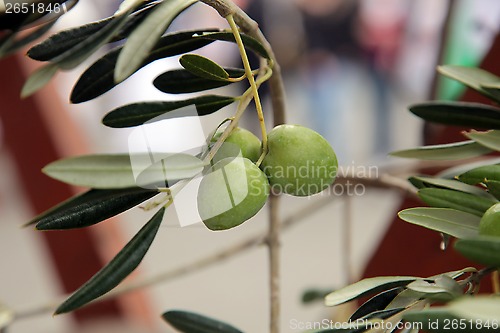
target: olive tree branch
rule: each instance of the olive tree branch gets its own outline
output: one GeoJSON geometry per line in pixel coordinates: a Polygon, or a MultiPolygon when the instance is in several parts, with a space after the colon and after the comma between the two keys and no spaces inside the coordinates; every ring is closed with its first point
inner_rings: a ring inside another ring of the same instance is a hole
{"type": "MultiPolygon", "coordinates": [[[[273,120],[275,126],[285,122],[285,97],[284,86],[279,65],[271,46],[259,28],[257,23],[248,16],[242,9],[237,6],[230,0],[199,0],[202,2],[214,8],[224,18],[230,18],[229,23],[235,23],[243,32],[256,39],[262,44],[270,56],[273,73],[269,81],[273,111],[273,120]]],[[[269,230],[267,237],[267,244],[269,249],[270,265],[270,302],[271,304],[270,333],[279,333],[280,309],[279,273],[280,259],[279,255],[280,239],[280,223],[277,205],[280,198],[271,193],[269,200],[270,213],[269,230]]],[[[268,146],[264,146],[263,153],[264,155],[268,146]]],[[[263,138],[263,142],[267,141],[267,138],[263,138]]],[[[254,77],[249,77],[251,85],[251,79],[254,77]]]]}
{"type": "MultiPolygon", "coordinates": [[[[269,234],[267,231],[248,238],[239,243],[226,248],[216,253],[178,268],[161,273],[119,286],[107,294],[96,300],[99,301],[117,297],[130,292],[162,283],[200,270],[262,245],[269,243],[269,234]]],[[[405,194],[415,195],[415,191],[410,191],[403,179],[393,176],[382,174],[379,178],[350,176],[339,176],[335,184],[345,184],[350,181],[353,184],[362,184],[370,188],[379,188],[397,190],[405,194]]],[[[306,206],[283,219],[280,226],[283,231],[288,230],[302,221],[307,217],[334,202],[331,195],[326,195],[314,199],[306,206]]],[[[53,301],[25,310],[14,312],[14,320],[20,320],[46,313],[54,312],[54,310],[66,296],[53,301]]],[[[273,209],[278,209],[275,205],[273,209]]]]}

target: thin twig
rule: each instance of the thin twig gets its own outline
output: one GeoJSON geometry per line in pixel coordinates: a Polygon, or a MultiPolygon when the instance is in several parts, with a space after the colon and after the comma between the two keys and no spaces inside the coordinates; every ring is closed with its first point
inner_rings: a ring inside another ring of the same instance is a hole
{"type": "MultiPolygon", "coordinates": [[[[242,10],[230,0],[200,0],[216,9],[223,18],[231,17],[240,28],[244,32],[261,42],[271,58],[273,73],[269,81],[273,111],[273,120],[275,126],[285,122],[285,97],[284,86],[279,65],[277,61],[271,46],[259,28],[257,23],[253,20],[242,10]]],[[[271,329],[271,333],[279,333],[280,309],[279,276],[279,269],[280,225],[278,213],[276,208],[279,198],[278,196],[271,195],[269,200],[271,209],[270,216],[268,242],[270,260],[271,314],[270,325],[271,329]]],[[[263,151],[263,157],[267,148],[265,144],[263,151]]],[[[267,138],[263,138],[263,143],[266,139],[267,138]]],[[[263,124],[263,118],[260,123],[263,124]]]]}
{"type": "Polygon", "coordinates": [[[344,197],[344,205],[342,209],[343,213],[342,223],[343,231],[342,249],[345,252],[341,255],[342,265],[344,272],[345,281],[344,282],[346,286],[354,282],[353,279],[352,243],[351,244],[353,218],[352,213],[352,198],[349,194],[344,197]]]}
{"type": "Polygon", "coordinates": [[[269,84],[271,92],[271,99],[273,110],[273,116],[275,125],[285,123],[285,92],[284,85],[281,74],[281,70],[273,50],[270,44],[260,29],[257,23],[247,15],[244,11],[229,0],[199,0],[202,2],[216,9],[223,18],[227,17],[228,15],[232,14],[237,25],[240,27],[241,31],[258,40],[264,47],[268,53],[273,63],[273,76],[269,79],[269,84]]]}
{"type": "Polygon", "coordinates": [[[269,200],[269,227],[267,243],[269,251],[270,286],[270,333],[278,333],[280,330],[280,256],[280,231],[281,227],[278,209],[279,197],[271,193],[269,200]]]}

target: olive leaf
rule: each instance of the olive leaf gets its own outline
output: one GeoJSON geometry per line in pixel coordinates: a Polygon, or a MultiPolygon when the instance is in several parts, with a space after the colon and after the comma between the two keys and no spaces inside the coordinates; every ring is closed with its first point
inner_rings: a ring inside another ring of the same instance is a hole
{"type": "Polygon", "coordinates": [[[441,74],[458,81],[473,89],[482,94],[490,98],[500,101],[499,96],[493,93],[484,88],[486,87],[500,83],[500,77],[497,76],[485,70],[475,67],[471,67],[452,65],[444,65],[442,66],[438,66],[437,70],[441,74]]]}
{"type": "Polygon", "coordinates": [[[474,130],[472,131],[464,134],[468,137],[468,138],[473,140],[478,143],[488,148],[496,151],[500,151],[500,131],[494,130],[492,130],[484,132],[480,132],[474,130]]]}
{"type": "Polygon", "coordinates": [[[181,57],[179,61],[182,66],[187,70],[193,74],[206,79],[218,81],[228,81],[229,75],[227,71],[219,65],[213,61],[205,57],[199,55],[193,54],[186,54],[181,57]]]}
{"type": "Polygon", "coordinates": [[[495,107],[479,103],[461,102],[451,102],[436,101],[418,104],[409,107],[410,111],[417,116],[425,120],[432,122],[450,125],[461,126],[469,128],[492,129],[500,129],[500,109],[495,107]]]}
{"type": "Polygon", "coordinates": [[[500,267],[500,240],[498,237],[488,236],[480,236],[478,237],[458,240],[454,245],[455,250],[456,250],[464,256],[469,259],[475,262],[485,265],[489,266],[500,267]]]}
{"type": "Polygon", "coordinates": [[[351,321],[355,321],[372,313],[376,311],[382,310],[387,307],[398,294],[405,289],[397,287],[380,293],[374,296],[364,303],[353,313],[349,319],[351,321]]]}
{"type": "Polygon", "coordinates": [[[215,95],[208,95],[180,101],[150,102],[144,102],[131,104],[120,107],[108,113],[103,119],[103,124],[110,127],[119,128],[136,126],[141,125],[149,121],[157,121],[167,119],[174,117],[191,116],[195,115],[200,116],[211,114],[232,103],[236,100],[234,97],[221,96],[215,95]],[[193,105],[196,109],[196,115],[190,112],[182,113],[178,112],[174,114],[169,112],[193,105]],[[166,115],[163,117],[159,116],[166,115]]]}
{"type": "Polygon", "coordinates": [[[57,63],[60,68],[67,70],[72,69],[79,65],[102,46],[111,40],[125,24],[128,18],[128,14],[124,14],[121,16],[116,17],[103,27],[93,34],[79,43],[75,45],[59,55],[51,59],[51,62],[57,63]]]}
{"type": "Polygon", "coordinates": [[[432,188],[441,188],[453,190],[471,194],[492,200],[496,199],[495,197],[478,187],[466,184],[457,180],[439,178],[435,177],[426,177],[420,176],[418,177],[410,177],[409,180],[415,187],[419,189],[431,187],[432,188]]]}
{"type": "MultiPolygon", "coordinates": [[[[81,103],[97,97],[114,88],[117,84],[114,79],[114,73],[117,61],[123,47],[121,46],[112,50],[94,63],[80,76],[71,93],[70,99],[72,103],[81,103]]],[[[193,38],[193,35],[201,31],[196,30],[192,31],[184,31],[165,35],[160,39],[140,65],[137,70],[157,60],[181,54],[192,51],[212,43],[214,41],[193,38]]]]}
{"type": "Polygon", "coordinates": [[[333,292],[325,297],[325,304],[328,306],[334,306],[368,295],[407,285],[409,283],[418,279],[417,277],[405,276],[391,276],[387,277],[383,277],[367,278],[333,292]]]}
{"type": "Polygon", "coordinates": [[[201,160],[194,156],[178,153],[153,153],[144,154],[86,155],[63,159],[51,163],[42,169],[44,173],[53,178],[69,184],[101,189],[111,189],[135,187],[139,184],[143,186],[153,184],[150,188],[155,188],[157,183],[162,184],[164,188],[168,183],[182,179],[193,177],[204,169],[204,164],[201,160]],[[152,156],[158,160],[151,160],[152,156]],[[131,159],[137,163],[132,164],[131,159]]]}
{"type": "Polygon", "coordinates": [[[473,185],[485,182],[486,181],[500,181],[500,165],[495,164],[493,165],[487,165],[478,167],[460,174],[457,178],[461,181],[468,184],[473,185]]]}
{"type": "Polygon", "coordinates": [[[165,312],[162,316],[163,319],[171,325],[182,332],[187,333],[243,333],[240,330],[226,323],[196,313],[185,311],[173,310],[165,312]]]}
{"type": "Polygon", "coordinates": [[[471,194],[453,190],[433,188],[425,188],[418,191],[418,195],[424,202],[433,207],[444,208],[450,208],[466,212],[481,217],[487,209],[497,202],[497,200],[488,199],[471,194]]]}
{"type": "Polygon", "coordinates": [[[161,4],[154,8],[153,12],[132,32],[119,56],[118,57],[114,77],[115,82],[122,82],[136,71],[147,57],[151,50],[174,19],[183,11],[197,1],[195,0],[171,0],[162,2],[161,4]]]}
{"type": "MultiPolygon", "coordinates": [[[[166,93],[175,94],[198,92],[221,87],[226,86],[232,83],[231,81],[215,80],[209,79],[193,74],[189,71],[184,69],[177,69],[168,71],[158,76],[153,82],[154,86],[159,90],[166,93]]],[[[237,78],[242,76],[246,73],[243,69],[235,68],[223,68],[229,74],[229,78],[237,78]]]]}
{"type": "MultiPolygon", "coordinates": [[[[108,17],[94,22],[61,31],[51,36],[45,40],[29,49],[27,55],[34,60],[43,61],[49,61],[60,55],[93,35],[113,21],[117,19],[116,13],[115,16],[108,17]]],[[[154,2],[146,1],[146,4],[140,7],[128,17],[124,25],[121,29],[109,42],[116,42],[123,39],[128,36],[131,32],[147,15],[157,4],[154,2]]]]}
{"type": "Polygon", "coordinates": [[[25,98],[31,95],[42,88],[49,83],[53,76],[54,77],[58,70],[58,66],[55,64],[48,64],[38,69],[33,73],[29,77],[25,83],[21,91],[21,97],[25,98]]]}
{"type": "Polygon", "coordinates": [[[48,61],[60,55],[69,49],[73,47],[92,35],[96,33],[112,21],[116,19],[115,17],[109,17],[104,19],[73,28],[72,28],[56,33],[40,43],[30,48],[27,53],[28,57],[40,61],[48,61]]]}
{"type": "Polygon", "coordinates": [[[492,150],[487,148],[480,144],[471,140],[457,143],[445,144],[425,146],[417,148],[392,152],[389,154],[392,156],[404,158],[413,158],[425,160],[455,160],[481,156],[492,152],[492,150]]]}
{"type": "Polygon", "coordinates": [[[140,188],[132,188],[109,190],[102,190],[92,189],[84,193],[69,199],[46,212],[32,219],[28,224],[36,223],[36,230],[55,230],[79,228],[91,226],[123,212],[149,199],[158,194],[158,191],[140,188]]]}
{"type": "Polygon", "coordinates": [[[141,229],[108,264],[99,271],[89,280],[76,291],[56,309],[54,315],[70,312],[83,306],[112,290],[138,266],[147,252],[157,233],[162,221],[165,210],[165,208],[161,208],[141,229]]]}
{"type": "Polygon", "coordinates": [[[480,217],[469,213],[447,208],[431,208],[421,207],[406,209],[398,213],[398,215],[404,221],[446,234],[458,238],[465,238],[477,236],[480,217]]]}

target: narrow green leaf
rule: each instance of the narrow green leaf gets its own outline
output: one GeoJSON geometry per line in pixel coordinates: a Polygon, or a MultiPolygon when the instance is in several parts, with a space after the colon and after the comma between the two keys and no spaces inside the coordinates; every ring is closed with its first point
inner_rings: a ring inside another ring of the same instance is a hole
{"type": "Polygon", "coordinates": [[[361,297],[398,287],[404,286],[413,281],[420,279],[416,277],[404,276],[390,276],[388,277],[383,277],[367,278],[333,292],[326,296],[325,301],[326,306],[335,306],[361,297]]]}
{"type": "Polygon", "coordinates": [[[439,178],[431,177],[410,177],[410,182],[416,186],[418,189],[430,187],[444,188],[471,194],[488,199],[494,200],[495,198],[482,189],[475,186],[469,185],[459,181],[455,180],[439,178]],[[419,184],[417,186],[414,184],[419,184]]]}
{"type": "MultiPolygon", "coordinates": [[[[472,273],[477,273],[477,268],[473,267],[467,267],[465,268],[457,271],[453,271],[445,273],[443,274],[453,279],[457,279],[465,274],[472,273]]],[[[436,276],[432,278],[436,278],[438,276],[436,276]]]]}
{"type": "Polygon", "coordinates": [[[448,168],[436,174],[435,176],[440,178],[451,179],[457,179],[457,175],[458,176],[466,172],[479,167],[484,166],[495,164],[500,164],[500,158],[486,158],[477,161],[459,164],[456,166],[448,168]]]}
{"type": "Polygon", "coordinates": [[[201,172],[204,166],[203,162],[197,158],[191,155],[176,153],[153,153],[149,154],[135,154],[131,156],[127,154],[107,155],[88,155],[69,158],[56,161],[46,166],[42,171],[53,178],[69,184],[89,187],[99,189],[109,189],[135,187],[139,184],[142,186],[159,183],[165,187],[165,182],[169,183],[178,180],[192,177],[201,172]],[[135,161],[139,161],[141,165],[132,165],[131,158],[135,161]],[[158,156],[158,161],[151,161],[151,156],[158,156]],[[141,179],[148,179],[147,183],[141,179]]]}
{"type": "Polygon", "coordinates": [[[20,38],[16,39],[17,34],[13,33],[9,40],[4,42],[0,43],[0,58],[8,55],[18,51],[18,50],[31,43],[42,36],[52,28],[52,26],[58,21],[54,20],[38,27],[34,30],[26,35],[20,38]]]}
{"type": "Polygon", "coordinates": [[[178,310],[167,311],[162,315],[163,319],[175,328],[184,333],[243,333],[240,330],[228,324],[196,313],[178,310]]]}
{"type": "MultiPolygon", "coordinates": [[[[117,85],[114,80],[114,73],[117,60],[123,48],[121,46],[109,52],[89,67],[81,76],[72,91],[70,99],[72,103],[81,103],[90,100],[99,96],[110,90],[117,85]]],[[[189,52],[210,44],[212,41],[192,38],[194,34],[200,31],[185,31],[164,35],[158,42],[138,69],[139,69],[157,60],[189,52]]]]}
{"type": "Polygon", "coordinates": [[[463,288],[453,277],[449,276],[449,273],[445,273],[435,278],[434,282],[436,286],[445,289],[452,294],[459,295],[463,294],[464,292],[463,288]]]}
{"type": "Polygon", "coordinates": [[[494,130],[492,130],[484,132],[479,132],[474,130],[465,134],[467,137],[484,146],[488,148],[496,151],[500,151],[500,131],[494,130]]]}
{"type": "Polygon", "coordinates": [[[399,212],[398,215],[404,221],[424,227],[433,230],[444,233],[457,238],[465,238],[477,236],[480,217],[464,212],[446,208],[411,208],[399,212]]]}
{"type": "Polygon", "coordinates": [[[397,157],[408,158],[412,158],[424,160],[456,160],[470,158],[484,155],[492,152],[491,150],[473,141],[465,141],[456,143],[426,146],[412,149],[391,152],[390,155],[397,157]]]}
{"type": "MultiPolygon", "coordinates": [[[[245,47],[253,51],[257,54],[266,59],[270,59],[270,55],[261,43],[252,37],[245,34],[241,34],[242,41],[245,47]]],[[[235,38],[232,32],[226,31],[219,32],[208,32],[201,34],[196,37],[206,39],[231,42],[236,43],[235,38]]]]}
{"type": "MultiPolygon", "coordinates": [[[[116,20],[116,16],[112,16],[104,19],[58,32],[30,49],[27,54],[31,59],[42,61],[48,61],[62,54],[96,33],[108,25],[111,21],[116,20]]],[[[144,6],[128,16],[126,22],[123,27],[109,42],[116,42],[127,37],[134,28],[146,17],[149,12],[156,4],[154,3],[146,3],[144,6]]]]}
{"type": "Polygon", "coordinates": [[[465,183],[473,185],[486,182],[484,181],[500,181],[500,165],[491,165],[481,166],[468,171],[458,176],[459,180],[465,183]]]}
{"type": "Polygon", "coordinates": [[[496,99],[498,102],[497,96],[493,95],[488,91],[483,88],[483,86],[493,85],[500,82],[500,77],[482,69],[475,67],[471,67],[451,65],[446,65],[442,66],[438,66],[438,72],[448,77],[456,80],[471,88],[484,95],[490,98],[496,99]]]}
{"type": "Polygon", "coordinates": [[[50,64],[42,67],[38,69],[33,73],[30,76],[25,83],[22,89],[21,93],[21,97],[24,98],[28,97],[44,87],[52,78],[56,74],[58,70],[58,66],[55,64],[50,64]]]}
{"type": "Polygon", "coordinates": [[[465,127],[470,128],[493,129],[500,129],[500,109],[480,103],[452,102],[434,101],[436,102],[431,102],[414,105],[409,107],[409,110],[417,116],[425,120],[432,122],[465,127]]]}
{"type": "Polygon", "coordinates": [[[449,301],[463,294],[462,289],[457,282],[452,279],[448,277],[442,276],[438,280],[431,282],[423,280],[417,280],[407,285],[406,288],[408,289],[422,294],[422,298],[434,300],[445,301],[449,301]],[[442,281],[446,281],[446,284],[442,282],[442,281]]]}
{"type": "Polygon", "coordinates": [[[386,308],[393,300],[397,295],[403,291],[403,288],[398,287],[383,292],[374,296],[364,303],[353,313],[349,319],[349,321],[355,321],[369,314],[386,308]]]}
{"type": "Polygon", "coordinates": [[[500,200],[500,181],[489,180],[484,182],[487,188],[489,193],[497,199],[500,200]]]}
{"type": "Polygon", "coordinates": [[[418,191],[418,195],[424,202],[433,207],[444,208],[450,208],[469,213],[481,217],[487,209],[497,202],[497,200],[488,199],[471,194],[453,190],[433,188],[425,188],[418,191]]]}
{"type": "Polygon", "coordinates": [[[179,61],[181,65],[187,70],[193,74],[206,79],[218,81],[228,81],[229,75],[227,71],[219,65],[213,61],[205,57],[199,55],[193,54],[187,54],[182,56],[179,61]]]}
{"type": "Polygon", "coordinates": [[[462,239],[458,241],[454,244],[454,248],[460,253],[467,258],[473,261],[484,265],[491,266],[500,267],[500,238],[496,237],[481,236],[476,238],[468,239],[462,239]]]}
{"type": "Polygon", "coordinates": [[[51,59],[51,62],[57,63],[60,68],[67,70],[72,69],[79,65],[102,46],[108,42],[117,34],[127,21],[129,15],[125,14],[122,16],[118,16],[96,32],[61,54],[51,59]]]}
{"type": "Polygon", "coordinates": [[[494,325],[495,331],[499,331],[500,317],[500,296],[487,296],[483,295],[473,297],[469,296],[458,299],[450,303],[448,307],[451,313],[459,317],[468,319],[477,320],[484,326],[488,322],[494,325]]]}
{"type": "Polygon", "coordinates": [[[165,208],[161,208],[141,229],[125,246],[111,261],[76,291],[56,309],[55,315],[70,312],[83,306],[112,290],[138,266],[147,252],[155,237],[161,224],[165,210],[165,208]]]}
{"type": "Polygon", "coordinates": [[[110,127],[119,128],[137,126],[141,125],[149,121],[157,121],[176,117],[193,116],[193,113],[189,112],[184,115],[178,112],[173,114],[169,112],[190,106],[195,106],[198,116],[202,116],[211,114],[234,102],[236,98],[232,97],[213,95],[207,95],[181,101],[149,102],[145,102],[130,104],[116,109],[107,114],[103,119],[103,124],[110,127]]]}
{"type": "MultiPolygon", "coordinates": [[[[153,83],[156,88],[164,93],[176,94],[197,92],[222,87],[232,83],[228,81],[219,81],[207,79],[193,74],[185,69],[181,69],[179,70],[173,70],[165,72],[156,78],[153,83]]],[[[233,68],[223,68],[228,73],[230,78],[237,78],[242,76],[246,73],[243,69],[233,68]]]]}
{"type": "Polygon", "coordinates": [[[196,2],[196,0],[171,0],[163,2],[155,8],[151,14],[132,32],[117,60],[114,76],[115,83],[122,82],[131,75],[139,68],[162,35],[177,15],[196,2]]]}
{"type": "Polygon", "coordinates": [[[36,223],[36,229],[41,230],[54,230],[69,229],[87,227],[103,221],[109,218],[119,214],[149,199],[158,194],[158,191],[140,188],[131,188],[111,190],[101,190],[93,189],[72,198],[44,213],[34,218],[30,223],[36,223]]]}
{"type": "Polygon", "coordinates": [[[57,33],[29,49],[27,55],[34,60],[43,61],[48,61],[60,55],[92,35],[96,33],[112,21],[115,20],[115,17],[109,17],[104,19],[73,28],[68,29],[57,33]]]}
{"type": "Polygon", "coordinates": [[[58,215],[66,211],[74,209],[76,207],[84,207],[88,203],[97,202],[101,200],[105,200],[116,195],[118,198],[121,194],[125,194],[131,192],[131,190],[136,189],[140,192],[145,190],[144,189],[138,188],[123,188],[125,189],[113,190],[104,190],[92,189],[77,195],[71,197],[61,202],[38,215],[33,218],[22,226],[25,227],[35,224],[43,220],[52,218],[52,216],[58,215]]]}

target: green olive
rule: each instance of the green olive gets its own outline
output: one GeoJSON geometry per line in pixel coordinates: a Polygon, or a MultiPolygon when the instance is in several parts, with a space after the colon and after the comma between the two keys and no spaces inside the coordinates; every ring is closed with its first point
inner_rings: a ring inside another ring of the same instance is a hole
{"type": "Polygon", "coordinates": [[[479,233],[480,235],[500,237],[500,202],[491,206],[483,215],[480,221],[479,228],[479,233]]]}
{"type": "MultiPolygon", "coordinates": [[[[237,127],[231,131],[231,132],[213,159],[214,164],[215,163],[227,157],[236,157],[238,156],[247,158],[253,162],[256,162],[260,156],[261,152],[261,141],[251,132],[245,129],[237,127]]],[[[222,133],[218,132],[211,141],[214,142],[219,138],[222,133]]]]}
{"type": "Polygon", "coordinates": [[[256,214],[265,204],[269,195],[269,184],[266,176],[259,168],[248,159],[239,157],[234,158],[230,157],[222,160],[215,164],[206,175],[203,176],[199,187],[197,199],[198,209],[199,214],[204,224],[211,230],[224,230],[232,228],[241,224],[256,214]]]}
{"type": "Polygon", "coordinates": [[[268,152],[261,165],[261,168],[268,177],[273,193],[285,193],[296,196],[308,196],[322,191],[331,185],[335,179],[338,167],[337,159],[334,151],[326,139],[325,139],[318,133],[310,129],[297,125],[281,125],[274,128],[268,135],[268,152]]]}

